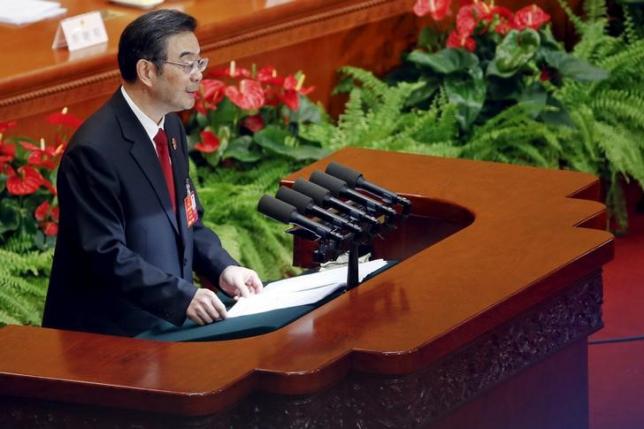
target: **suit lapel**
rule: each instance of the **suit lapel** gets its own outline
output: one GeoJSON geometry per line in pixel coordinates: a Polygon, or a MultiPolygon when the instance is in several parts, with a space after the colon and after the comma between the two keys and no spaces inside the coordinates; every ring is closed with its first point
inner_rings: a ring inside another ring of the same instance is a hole
{"type": "Polygon", "coordinates": [[[155,193],[161,207],[177,234],[179,232],[176,217],[172,209],[165,181],[158,158],[150,140],[142,125],[141,125],[123,97],[119,89],[113,98],[114,102],[115,112],[121,128],[123,137],[132,143],[130,153],[149,182],[155,193]]]}

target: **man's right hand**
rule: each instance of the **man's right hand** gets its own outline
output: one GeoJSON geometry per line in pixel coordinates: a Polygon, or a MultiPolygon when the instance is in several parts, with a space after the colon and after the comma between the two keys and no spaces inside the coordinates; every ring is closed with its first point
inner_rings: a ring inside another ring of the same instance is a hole
{"type": "Polygon", "coordinates": [[[186,312],[188,318],[199,325],[203,325],[211,323],[215,321],[225,319],[226,317],[226,311],[225,307],[215,293],[208,289],[202,288],[198,288],[186,312]]]}

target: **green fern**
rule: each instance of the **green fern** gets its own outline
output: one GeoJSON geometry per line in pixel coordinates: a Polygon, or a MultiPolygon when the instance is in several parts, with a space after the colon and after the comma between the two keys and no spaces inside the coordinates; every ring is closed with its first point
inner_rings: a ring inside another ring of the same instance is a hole
{"type": "Polygon", "coordinates": [[[52,259],[53,251],[20,253],[10,250],[6,248],[0,248],[0,323],[5,324],[9,323],[30,324],[36,325],[40,324],[49,273],[52,259]]]}
{"type": "Polygon", "coordinates": [[[282,160],[267,160],[255,168],[239,170],[220,168],[214,171],[205,169],[200,170],[200,182],[198,186],[198,192],[201,204],[205,207],[204,223],[217,232],[224,245],[239,262],[257,271],[262,279],[278,279],[295,272],[292,266],[292,245],[290,237],[284,233],[286,227],[258,213],[256,207],[262,195],[275,193],[281,178],[300,167],[296,164],[282,160]]]}
{"type": "Polygon", "coordinates": [[[567,108],[576,127],[575,132],[566,143],[562,164],[571,168],[590,172],[603,178],[607,186],[606,202],[610,210],[610,215],[616,218],[619,230],[627,227],[625,200],[619,184],[632,177],[644,188],[644,78],[640,64],[644,64],[644,42],[627,22],[624,35],[618,36],[608,35],[605,1],[587,0],[584,5],[588,18],[577,28],[581,38],[575,48],[574,53],[609,72],[609,78],[587,85],[566,81],[556,96],[567,108]]]}

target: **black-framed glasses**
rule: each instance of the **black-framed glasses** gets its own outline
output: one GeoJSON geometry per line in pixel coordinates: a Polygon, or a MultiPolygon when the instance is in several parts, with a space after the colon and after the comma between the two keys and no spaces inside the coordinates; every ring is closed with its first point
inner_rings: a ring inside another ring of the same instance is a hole
{"type": "Polygon", "coordinates": [[[200,58],[195,60],[188,63],[182,63],[167,61],[162,61],[165,63],[177,66],[181,68],[187,75],[191,74],[197,71],[202,72],[207,68],[208,64],[208,58],[200,58]]]}

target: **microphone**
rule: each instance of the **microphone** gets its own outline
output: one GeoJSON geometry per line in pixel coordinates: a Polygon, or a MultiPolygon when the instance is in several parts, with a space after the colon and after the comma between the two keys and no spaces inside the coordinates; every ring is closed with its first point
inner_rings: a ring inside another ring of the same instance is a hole
{"type": "Polygon", "coordinates": [[[312,198],[317,205],[324,207],[331,206],[347,214],[354,219],[358,221],[366,221],[375,225],[379,225],[379,221],[374,217],[332,196],[330,191],[320,186],[302,179],[297,179],[294,183],[293,188],[294,190],[312,198]]]}
{"type": "Polygon", "coordinates": [[[393,209],[373,199],[363,195],[349,187],[345,181],[319,171],[316,171],[311,174],[310,181],[331,191],[332,194],[339,196],[346,197],[363,205],[369,210],[379,213],[383,213],[392,216],[397,215],[397,212],[393,209]]]}
{"type": "Polygon", "coordinates": [[[299,213],[305,215],[310,214],[330,222],[340,227],[346,228],[355,233],[361,233],[362,229],[357,225],[333,213],[327,211],[314,203],[313,199],[290,188],[283,186],[281,186],[276,195],[278,199],[295,207],[299,213]]]}
{"type": "Polygon", "coordinates": [[[326,168],[326,173],[337,178],[345,181],[352,188],[358,187],[364,189],[373,194],[376,195],[384,200],[388,203],[392,203],[396,202],[405,205],[411,205],[410,201],[406,198],[402,197],[395,193],[379,186],[364,179],[363,174],[350,168],[332,161],[326,168]]]}
{"type": "Polygon", "coordinates": [[[330,238],[341,241],[345,238],[329,228],[298,213],[296,208],[292,205],[267,195],[263,195],[258,204],[258,211],[265,215],[283,223],[291,223],[297,225],[310,231],[322,238],[330,238]]]}

